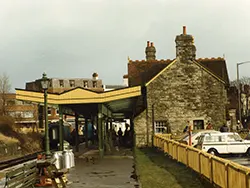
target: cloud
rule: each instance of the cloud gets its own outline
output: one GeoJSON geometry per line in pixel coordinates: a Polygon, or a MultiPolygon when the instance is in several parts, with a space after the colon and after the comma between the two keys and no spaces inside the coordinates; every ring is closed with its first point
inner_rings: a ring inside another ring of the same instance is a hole
{"type": "MultiPolygon", "coordinates": [[[[127,71],[127,55],[132,59],[145,59],[144,51],[147,40],[154,41],[157,51],[157,59],[175,58],[175,36],[181,33],[183,24],[187,26],[187,31],[194,36],[198,57],[216,57],[225,55],[227,62],[230,78],[234,80],[236,73],[235,67],[237,62],[248,60],[248,50],[250,46],[249,25],[250,17],[248,13],[249,1],[217,0],[206,1],[192,0],[188,1],[178,0],[165,1],[161,0],[129,0],[125,1],[113,0],[78,0],[72,1],[60,0],[45,0],[41,1],[27,0],[0,0],[0,70],[9,74],[13,87],[24,87],[25,82],[34,80],[40,77],[43,71],[47,72],[49,77],[90,77],[94,71],[99,73],[99,77],[106,83],[122,83],[122,77],[127,71]]],[[[248,74],[246,70],[249,65],[244,65],[240,71],[242,76],[248,74]]]]}

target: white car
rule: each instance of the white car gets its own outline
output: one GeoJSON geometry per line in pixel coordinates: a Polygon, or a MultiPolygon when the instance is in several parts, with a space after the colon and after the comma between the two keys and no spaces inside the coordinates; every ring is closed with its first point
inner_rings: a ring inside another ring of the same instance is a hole
{"type": "MultiPolygon", "coordinates": [[[[199,137],[202,135],[210,133],[220,133],[219,131],[213,130],[200,130],[197,132],[193,132],[191,136],[191,142],[192,146],[196,146],[198,142],[199,137]]],[[[183,138],[182,138],[181,142],[187,144],[189,143],[189,135],[187,135],[183,138]]]]}
{"type": "Polygon", "coordinates": [[[197,148],[212,154],[214,155],[225,154],[240,154],[245,153],[249,155],[250,155],[250,141],[248,140],[243,140],[238,133],[228,132],[224,132],[226,133],[215,133],[207,134],[200,136],[198,141],[197,148]]]}

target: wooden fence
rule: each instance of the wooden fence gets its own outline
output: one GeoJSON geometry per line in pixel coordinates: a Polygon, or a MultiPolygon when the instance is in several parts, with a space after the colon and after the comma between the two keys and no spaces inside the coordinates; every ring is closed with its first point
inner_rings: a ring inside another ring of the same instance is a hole
{"type": "Polygon", "coordinates": [[[184,144],[171,140],[170,135],[162,135],[158,134],[154,136],[154,146],[160,149],[179,162],[180,162],[191,168],[195,171],[201,174],[205,177],[211,182],[223,188],[250,188],[250,168],[243,166],[229,160],[224,159],[214,156],[203,151],[197,149],[191,146],[188,146],[184,144]]]}

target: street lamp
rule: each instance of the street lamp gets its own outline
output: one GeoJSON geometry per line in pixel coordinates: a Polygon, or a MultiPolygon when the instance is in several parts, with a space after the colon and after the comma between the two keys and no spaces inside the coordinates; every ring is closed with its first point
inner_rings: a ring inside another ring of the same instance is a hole
{"type": "Polygon", "coordinates": [[[50,156],[51,153],[50,152],[49,137],[48,122],[48,117],[47,100],[47,91],[49,84],[49,80],[46,75],[47,74],[43,73],[43,76],[41,80],[41,86],[44,92],[44,106],[45,118],[44,116],[45,124],[45,153],[47,157],[50,156]]]}
{"type": "Polygon", "coordinates": [[[237,79],[238,93],[238,105],[239,111],[238,109],[239,113],[239,119],[240,123],[242,123],[241,110],[241,91],[239,79],[239,67],[240,65],[250,63],[250,61],[247,61],[243,62],[237,63],[237,79]]]}

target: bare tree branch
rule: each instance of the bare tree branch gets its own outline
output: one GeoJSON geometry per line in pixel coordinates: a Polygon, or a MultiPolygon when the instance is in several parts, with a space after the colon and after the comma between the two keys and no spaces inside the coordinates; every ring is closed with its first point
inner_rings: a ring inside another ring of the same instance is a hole
{"type": "Polygon", "coordinates": [[[9,79],[9,78],[6,73],[4,73],[0,75],[0,115],[6,115],[7,98],[7,94],[10,92],[11,86],[9,79]]]}

